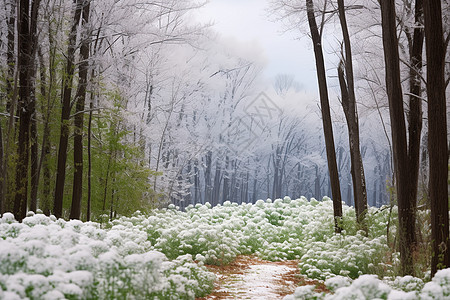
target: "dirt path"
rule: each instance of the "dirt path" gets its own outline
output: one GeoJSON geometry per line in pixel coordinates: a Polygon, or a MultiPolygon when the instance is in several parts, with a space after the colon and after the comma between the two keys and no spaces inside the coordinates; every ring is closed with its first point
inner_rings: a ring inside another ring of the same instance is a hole
{"type": "Polygon", "coordinates": [[[293,261],[271,262],[262,260],[254,256],[238,256],[234,262],[226,266],[207,266],[209,270],[215,273],[217,277],[213,293],[203,298],[197,300],[217,299],[215,300],[230,299],[254,299],[269,300],[282,299],[285,295],[292,294],[297,286],[307,284],[316,285],[318,290],[323,290],[323,284],[313,280],[309,281],[299,276],[299,272],[297,267],[298,261],[293,261]]]}

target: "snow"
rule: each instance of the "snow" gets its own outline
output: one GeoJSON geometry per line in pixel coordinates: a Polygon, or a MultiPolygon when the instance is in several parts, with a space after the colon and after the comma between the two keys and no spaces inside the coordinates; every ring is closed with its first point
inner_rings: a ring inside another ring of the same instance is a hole
{"type": "MultiPolygon", "coordinates": [[[[248,269],[242,274],[234,274],[223,283],[223,287],[217,290],[218,293],[224,292],[229,296],[224,299],[259,299],[264,300],[279,299],[280,297],[277,290],[280,284],[277,280],[282,280],[282,275],[297,269],[295,268],[284,265],[266,263],[250,265],[248,269]]],[[[283,283],[288,286],[290,285],[292,290],[295,288],[295,283],[287,281],[283,283]]]]}

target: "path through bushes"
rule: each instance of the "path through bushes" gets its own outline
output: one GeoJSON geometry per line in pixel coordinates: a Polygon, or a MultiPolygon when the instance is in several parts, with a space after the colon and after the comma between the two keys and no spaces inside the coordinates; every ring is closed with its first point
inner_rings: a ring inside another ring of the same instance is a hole
{"type": "Polygon", "coordinates": [[[317,291],[322,291],[326,288],[317,281],[311,280],[306,280],[299,276],[299,272],[297,267],[298,261],[293,260],[277,262],[264,261],[254,256],[246,256],[242,255],[237,257],[235,261],[228,265],[222,266],[207,266],[209,270],[215,273],[217,278],[213,293],[203,298],[197,300],[217,299],[215,300],[230,299],[264,299],[269,300],[282,299],[285,295],[292,294],[297,286],[302,285],[316,285],[317,291]]]}

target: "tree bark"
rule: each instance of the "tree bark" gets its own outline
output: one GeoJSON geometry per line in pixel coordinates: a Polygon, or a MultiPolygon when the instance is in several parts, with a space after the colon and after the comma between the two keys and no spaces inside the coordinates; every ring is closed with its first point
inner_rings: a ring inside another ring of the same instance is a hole
{"type": "Polygon", "coordinates": [[[74,68],[74,59],[76,47],[77,30],[81,16],[82,6],[82,0],[77,0],[74,15],[72,27],[69,35],[69,39],[66,66],[63,83],[62,104],[61,124],[59,144],[56,180],[54,203],[54,215],[58,218],[62,218],[63,206],[63,201],[66,169],[67,153],[69,134],[69,121],[71,106],[71,97],[74,68]]]}
{"type": "Polygon", "coordinates": [[[91,140],[92,122],[93,100],[92,97],[89,105],[90,111],[89,110],[88,129],[88,143],[87,147],[88,153],[88,176],[87,178],[88,182],[87,201],[87,205],[86,220],[90,222],[91,212],[91,205],[92,177],[92,165],[91,144],[91,140]]]}
{"type": "Polygon", "coordinates": [[[326,78],[326,74],[322,48],[321,43],[321,39],[314,14],[314,6],[312,0],[306,0],[308,21],[310,29],[314,52],[315,56],[318,81],[322,116],[323,128],[324,132],[327,156],[328,166],[330,177],[333,201],[333,205],[335,222],[335,231],[340,233],[341,229],[339,221],[342,217],[342,204],[339,177],[337,168],[336,157],[332,126],[329,103],[326,78]]]}
{"type": "Polygon", "coordinates": [[[16,191],[13,212],[17,220],[21,221],[25,218],[27,209],[28,173],[29,162],[30,128],[31,117],[34,99],[32,95],[34,87],[33,72],[35,69],[33,60],[36,37],[36,28],[38,8],[41,1],[20,0],[19,4],[18,25],[19,32],[18,45],[19,93],[19,131],[18,146],[17,150],[18,158],[16,174],[16,191]]]}
{"type": "Polygon", "coordinates": [[[229,164],[230,164],[228,155],[226,155],[225,160],[224,172],[223,179],[223,185],[222,200],[221,202],[222,204],[226,201],[231,199],[229,199],[230,183],[229,164]]]}
{"type": "MultiPolygon", "coordinates": [[[[53,84],[53,77],[54,79],[52,68],[53,65],[51,57],[50,62],[50,75],[49,82],[47,82],[46,71],[44,65],[44,59],[40,48],[38,48],[38,55],[40,63],[40,91],[43,99],[47,99],[47,103],[41,105],[42,112],[46,111],[43,128],[42,139],[41,156],[40,156],[36,179],[36,185],[39,185],[40,173],[41,169],[43,169],[43,188],[39,205],[45,215],[50,215],[51,206],[50,173],[50,169],[48,157],[51,149],[50,140],[50,123],[49,125],[51,110],[51,92],[53,84]],[[48,83],[48,94],[46,89],[48,83]]],[[[50,42],[50,47],[52,47],[52,43],[50,42]]],[[[51,41],[51,38],[48,39],[51,41]]]]}
{"type": "Polygon", "coordinates": [[[338,0],[339,17],[343,35],[345,55],[344,63],[342,61],[338,69],[339,79],[342,95],[342,104],[346,119],[348,128],[351,160],[352,176],[356,214],[358,223],[367,231],[364,221],[365,214],[367,210],[367,202],[366,185],[364,171],[360,149],[359,127],[354,84],[351,44],[345,15],[344,0],[338,0]]]}
{"type": "MultiPolygon", "coordinates": [[[[8,77],[6,81],[6,93],[8,98],[12,96],[13,92],[15,64],[16,64],[15,55],[15,33],[16,27],[15,29],[16,19],[16,1],[10,1],[10,10],[8,18],[8,22],[7,45],[7,57],[8,71],[7,75],[8,77]]],[[[14,110],[11,110],[11,101],[7,101],[6,106],[7,111],[14,114],[14,110]]]]}
{"type": "MultiPolygon", "coordinates": [[[[83,185],[83,127],[85,103],[86,98],[87,76],[89,64],[88,60],[89,58],[89,49],[90,41],[89,32],[84,32],[80,49],[81,62],[79,64],[79,81],[76,96],[76,110],[74,118],[74,173],[73,184],[72,201],[70,215],[70,219],[80,219],[81,213],[81,205],[83,185]]],[[[83,3],[82,20],[82,29],[87,30],[87,25],[89,22],[90,0],[87,0],[87,3],[83,3]]]]}
{"type": "Polygon", "coordinates": [[[404,117],[403,96],[400,75],[397,34],[396,30],[395,11],[395,3],[390,0],[381,0],[382,24],[382,31],[385,63],[386,77],[385,76],[391,123],[391,131],[393,147],[394,163],[394,167],[397,191],[399,222],[399,241],[401,265],[401,275],[414,274],[412,248],[415,239],[414,236],[413,211],[411,211],[411,201],[415,201],[415,199],[410,199],[411,190],[418,187],[413,185],[410,179],[410,171],[409,164],[405,121],[404,117]]]}
{"type": "Polygon", "coordinates": [[[426,43],[427,75],[428,115],[428,140],[429,162],[429,176],[431,208],[432,240],[432,253],[431,276],[435,274],[438,269],[442,269],[450,266],[450,253],[448,203],[448,158],[447,131],[445,86],[445,64],[446,48],[444,43],[442,21],[442,10],[440,1],[424,1],[424,14],[426,43]]]}
{"type": "MultiPolygon", "coordinates": [[[[411,219],[408,223],[413,226],[412,231],[415,232],[417,201],[419,167],[420,157],[420,145],[422,126],[422,117],[421,80],[420,75],[422,72],[422,58],[424,35],[423,29],[418,26],[416,26],[413,33],[412,48],[410,52],[410,72],[409,87],[410,91],[409,102],[410,103],[408,132],[409,134],[408,153],[410,172],[409,170],[411,184],[415,187],[410,190],[410,195],[411,215],[409,216],[411,219]]],[[[415,0],[415,24],[422,24],[423,8],[423,0],[415,0]]],[[[416,235],[413,233],[412,238],[411,245],[414,250],[417,246],[416,235]]]]}
{"type": "MultiPolygon", "coordinates": [[[[212,151],[208,150],[206,154],[205,159],[205,163],[206,165],[204,173],[205,182],[204,201],[208,201],[212,202],[212,205],[214,203],[214,199],[212,199],[211,192],[212,194],[211,179],[212,157],[212,151]]],[[[216,187],[215,185],[214,188],[216,187]]]]}
{"type": "Polygon", "coordinates": [[[4,151],[3,146],[3,131],[1,123],[0,125],[0,216],[3,214],[4,210],[4,198],[5,200],[4,193],[5,195],[4,187],[3,183],[5,179],[5,171],[3,167],[3,162],[4,154],[3,156],[4,151]]]}
{"type": "Polygon", "coordinates": [[[212,200],[215,204],[216,205],[220,203],[220,197],[221,193],[220,193],[222,182],[223,177],[221,164],[218,159],[216,159],[216,163],[214,175],[214,179],[212,189],[212,200]]]}
{"type": "Polygon", "coordinates": [[[35,104],[37,100],[33,94],[30,104],[30,118],[31,125],[30,130],[31,154],[31,164],[30,168],[31,178],[30,206],[30,211],[36,212],[37,206],[38,185],[39,181],[38,178],[39,174],[38,169],[39,169],[38,160],[38,144],[36,112],[35,104]]]}

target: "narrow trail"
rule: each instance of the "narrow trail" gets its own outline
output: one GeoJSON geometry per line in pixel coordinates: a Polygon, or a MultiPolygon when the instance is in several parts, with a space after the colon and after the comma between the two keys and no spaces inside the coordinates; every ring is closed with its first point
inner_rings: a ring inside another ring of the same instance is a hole
{"type": "Polygon", "coordinates": [[[203,300],[214,299],[218,300],[233,299],[246,299],[275,300],[282,299],[285,295],[292,294],[298,285],[316,285],[316,289],[323,291],[325,287],[319,282],[312,280],[306,280],[300,276],[297,266],[298,262],[294,260],[277,262],[264,261],[254,256],[242,256],[237,257],[235,261],[228,265],[224,266],[206,266],[209,270],[215,273],[217,277],[214,290],[211,294],[203,298],[199,298],[196,300],[203,300]]]}

